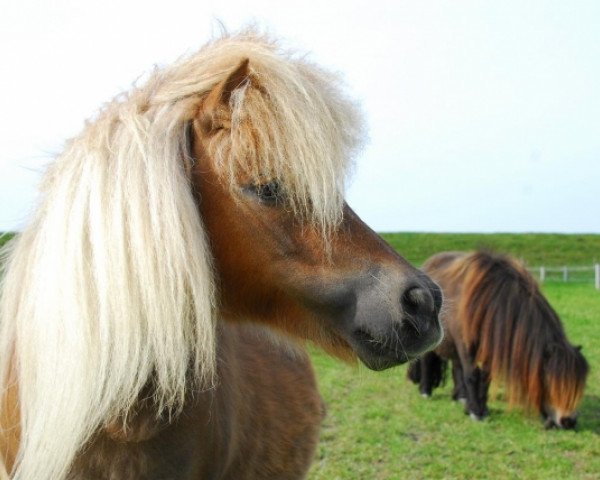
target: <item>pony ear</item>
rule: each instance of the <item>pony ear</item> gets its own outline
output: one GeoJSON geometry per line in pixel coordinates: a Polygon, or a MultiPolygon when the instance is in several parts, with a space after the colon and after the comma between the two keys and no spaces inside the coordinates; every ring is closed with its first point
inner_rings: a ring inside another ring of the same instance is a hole
{"type": "Polygon", "coordinates": [[[231,116],[229,106],[231,97],[234,92],[246,84],[250,76],[249,59],[245,57],[236,68],[229,73],[227,77],[216,85],[208,94],[202,104],[199,114],[202,129],[207,133],[224,128],[229,128],[231,116]]]}
{"type": "Polygon", "coordinates": [[[249,65],[249,59],[247,58],[242,60],[236,69],[232,71],[226,79],[219,84],[220,88],[220,99],[223,104],[228,104],[232,93],[243,85],[248,79],[250,74],[249,65]]]}

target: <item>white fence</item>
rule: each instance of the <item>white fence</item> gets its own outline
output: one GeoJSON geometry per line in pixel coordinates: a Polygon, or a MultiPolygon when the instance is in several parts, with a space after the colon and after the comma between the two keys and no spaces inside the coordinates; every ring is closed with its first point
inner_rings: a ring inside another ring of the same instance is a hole
{"type": "Polygon", "coordinates": [[[533,274],[537,276],[540,282],[549,281],[578,282],[589,282],[593,281],[596,289],[600,290],[600,264],[596,264],[592,266],[584,266],[572,267],[568,266],[556,267],[550,267],[544,266],[529,268],[529,271],[533,274]]]}

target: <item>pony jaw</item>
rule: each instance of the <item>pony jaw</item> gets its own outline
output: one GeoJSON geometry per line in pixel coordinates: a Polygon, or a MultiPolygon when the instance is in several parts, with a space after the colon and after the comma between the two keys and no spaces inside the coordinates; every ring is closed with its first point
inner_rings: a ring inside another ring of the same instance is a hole
{"type": "Polygon", "coordinates": [[[436,286],[424,276],[418,276],[409,280],[387,267],[377,271],[369,270],[353,278],[341,280],[329,285],[320,285],[311,302],[317,301],[317,306],[313,303],[312,308],[322,311],[320,317],[325,317],[328,328],[335,336],[339,337],[366,366],[374,371],[382,370],[404,363],[437,346],[442,339],[443,333],[438,317],[441,306],[441,296],[436,286]],[[418,305],[412,304],[403,297],[412,295],[416,296],[415,291],[419,291],[418,305]]]}

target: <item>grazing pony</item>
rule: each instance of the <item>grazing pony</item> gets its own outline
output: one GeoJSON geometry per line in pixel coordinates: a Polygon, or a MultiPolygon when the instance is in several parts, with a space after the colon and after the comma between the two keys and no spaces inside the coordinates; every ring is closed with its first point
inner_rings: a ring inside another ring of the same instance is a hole
{"type": "Polygon", "coordinates": [[[576,423],[576,408],[583,394],[588,369],[588,365],[580,350],[569,343],[559,317],[541,293],[536,281],[519,262],[508,256],[479,251],[474,253],[440,253],[427,260],[423,268],[441,287],[444,294],[444,310],[440,316],[445,332],[445,340],[433,351],[410,364],[408,377],[420,386],[420,392],[425,396],[431,396],[432,389],[442,384],[447,361],[451,359],[454,384],[453,399],[466,401],[465,410],[475,419],[481,419],[487,415],[487,398],[490,379],[504,382],[510,404],[520,404],[531,410],[535,409],[541,413],[547,427],[574,428],[576,423]]]}
{"type": "Polygon", "coordinates": [[[150,74],[146,82],[108,103],[65,148],[43,178],[40,203],[31,223],[6,250],[0,305],[0,367],[2,386],[0,451],[8,474],[16,480],[107,479],[296,479],[305,477],[316,445],[323,408],[302,342],[307,339],[345,360],[358,356],[369,368],[380,370],[405,362],[435,346],[443,335],[438,318],[442,295],[432,281],[400,257],[343,202],[344,178],[362,137],[361,120],[353,103],[346,98],[338,78],[253,30],[214,40],[197,53],[150,74]]]}

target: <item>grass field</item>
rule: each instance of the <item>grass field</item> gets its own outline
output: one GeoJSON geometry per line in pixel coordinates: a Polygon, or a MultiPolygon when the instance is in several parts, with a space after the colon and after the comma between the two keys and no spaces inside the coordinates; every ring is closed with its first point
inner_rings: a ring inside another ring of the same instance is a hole
{"type": "MultiPolygon", "coordinates": [[[[465,416],[461,405],[450,401],[450,384],[436,391],[431,399],[425,401],[407,380],[405,366],[378,373],[372,372],[361,366],[349,366],[313,348],[311,352],[321,391],[328,407],[328,414],[323,426],[320,444],[309,476],[309,480],[494,479],[600,479],[600,314],[600,293],[590,284],[545,283],[544,291],[551,303],[561,316],[571,341],[584,346],[583,351],[591,366],[587,389],[582,403],[577,431],[545,431],[537,417],[529,416],[518,410],[509,411],[499,392],[490,402],[491,415],[486,421],[477,423],[465,416]]],[[[382,235],[412,263],[419,265],[432,254],[444,250],[468,250],[484,247],[511,253],[531,265],[589,265],[600,260],[600,235],[494,234],[443,234],[400,233],[382,235]]],[[[0,244],[7,238],[0,237],[0,244]]]]}
{"type": "MultiPolygon", "coordinates": [[[[583,351],[591,366],[587,389],[581,407],[577,431],[544,430],[539,418],[515,409],[510,411],[502,398],[501,388],[490,402],[491,416],[483,422],[474,422],[464,415],[462,406],[450,400],[451,382],[436,391],[431,399],[425,400],[418,393],[416,387],[407,381],[405,366],[378,373],[372,372],[361,366],[347,366],[315,349],[311,351],[322,394],[329,408],[317,454],[309,480],[392,479],[600,479],[600,374],[597,368],[600,363],[600,293],[590,284],[546,283],[543,292],[561,316],[571,342],[584,345],[583,351]]],[[[483,246],[509,252],[531,264],[584,265],[597,261],[600,251],[600,235],[500,235],[418,234],[383,234],[408,259],[417,265],[433,253],[443,250],[468,250],[483,246]]]]}
{"type": "Polygon", "coordinates": [[[486,248],[511,254],[523,260],[530,266],[560,266],[564,265],[575,266],[589,266],[600,261],[600,234],[528,234],[498,233],[494,234],[426,233],[409,233],[381,233],[382,237],[407,259],[413,264],[420,265],[430,256],[435,253],[446,250],[455,250],[460,251],[486,248]]]}
{"type": "Polygon", "coordinates": [[[0,231],[0,247],[14,237],[14,234],[12,233],[1,233],[0,231]]]}
{"type": "Polygon", "coordinates": [[[371,372],[364,368],[345,365],[314,349],[312,355],[322,394],[328,406],[328,415],[324,423],[319,449],[309,478],[313,480],[388,479],[600,479],[600,374],[596,366],[600,364],[600,294],[591,285],[547,284],[544,290],[551,303],[561,315],[571,341],[584,345],[584,352],[591,366],[587,389],[582,403],[577,431],[544,430],[539,419],[516,409],[509,411],[500,394],[489,403],[491,416],[483,422],[474,422],[464,415],[462,405],[450,401],[450,381],[444,388],[436,390],[432,398],[426,401],[418,393],[416,387],[406,380],[406,366],[378,373],[371,372]]]}

